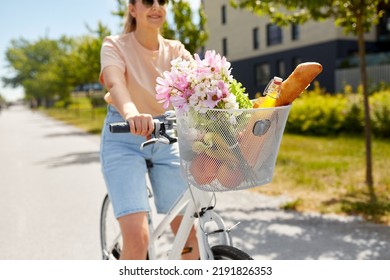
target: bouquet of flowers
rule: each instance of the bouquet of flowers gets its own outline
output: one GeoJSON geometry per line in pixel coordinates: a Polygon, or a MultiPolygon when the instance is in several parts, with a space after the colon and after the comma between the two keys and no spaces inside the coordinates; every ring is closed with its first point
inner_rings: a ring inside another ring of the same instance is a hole
{"type": "Polygon", "coordinates": [[[188,112],[191,108],[200,113],[204,113],[209,109],[233,109],[252,108],[252,104],[241,83],[238,83],[231,74],[231,64],[225,58],[213,51],[206,51],[204,59],[200,59],[199,55],[195,53],[193,61],[184,60],[180,58],[175,59],[170,63],[172,64],[171,71],[163,73],[163,77],[157,78],[157,84],[156,89],[157,93],[156,97],[159,101],[164,103],[164,108],[168,108],[169,104],[173,105],[179,114],[188,112]]]}

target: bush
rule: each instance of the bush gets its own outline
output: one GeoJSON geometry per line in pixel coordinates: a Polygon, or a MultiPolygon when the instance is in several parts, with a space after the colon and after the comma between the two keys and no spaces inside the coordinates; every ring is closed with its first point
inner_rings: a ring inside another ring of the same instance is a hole
{"type": "Polygon", "coordinates": [[[326,135],[339,132],[341,128],[343,115],[342,112],[345,107],[345,100],[343,100],[338,96],[331,98],[326,98],[322,95],[306,94],[304,98],[300,98],[295,101],[290,113],[288,120],[287,129],[291,132],[320,135],[326,135]]]}
{"type": "MultiPolygon", "coordinates": [[[[355,94],[351,93],[331,95],[318,90],[314,90],[302,94],[294,103],[291,109],[286,127],[286,131],[292,133],[311,135],[327,135],[350,134],[362,134],[364,126],[364,115],[363,102],[361,94],[355,94]]],[[[390,91],[381,91],[370,96],[372,129],[375,136],[380,137],[390,137],[390,91]]]]}
{"type": "Polygon", "coordinates": [[[372,127],[374,134],[386,138],[390,138],[390,90],[388,91],[383,91],[373,94],[370,98],[370,105],[372,113],[371,112],[372,127]]]}

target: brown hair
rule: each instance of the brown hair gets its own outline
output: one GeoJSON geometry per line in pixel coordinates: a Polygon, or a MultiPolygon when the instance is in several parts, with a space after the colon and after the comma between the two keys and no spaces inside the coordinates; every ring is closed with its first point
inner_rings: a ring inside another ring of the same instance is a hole
{"type": "MultiPolygon", "coordinates": [[[[136,20],[130,13],[129,9],[128,8],[125,17],[123,33],[129,33],[135,30],[136,28],[136,20]]],[[[128,3],[134,5],[136,1],[137,0],[129,0],[128,3]]]]}

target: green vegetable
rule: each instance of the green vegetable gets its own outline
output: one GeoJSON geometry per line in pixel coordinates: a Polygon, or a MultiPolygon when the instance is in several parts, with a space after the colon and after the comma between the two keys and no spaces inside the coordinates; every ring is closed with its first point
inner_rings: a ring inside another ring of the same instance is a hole
{"type": "Polygon", "coordinates": [[[248,96],[249,95],[245,93],[246,89],[242,84],[235,79],[233,79],[229,89],[231,93],[235,95],[236,97],[236,101],[238,102],[240,110],[241,109],[249,109],[253,107],[252,103],[249,98],[248,96]]]}

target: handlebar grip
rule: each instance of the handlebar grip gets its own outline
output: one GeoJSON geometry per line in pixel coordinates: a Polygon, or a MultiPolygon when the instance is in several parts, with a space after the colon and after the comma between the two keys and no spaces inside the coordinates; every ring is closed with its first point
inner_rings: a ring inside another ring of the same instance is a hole
{"type": "MultiPolygon", "coordinates": [[[[177,142],[177,138],[173,137],[166,133],[166,127],[164,123],[159,121],[158,119],[153,119],[154,125],[154,130],[152,134],[154,138],[151,139],[141,144],[141,150],[146,146],[152,144],[160,142],[166,144],[172,144],[176,142],[177,142]]],[[[121,121],[123,122],[118,122],[109,124],[109,129],[111,133],[129,133],[130,131],[130,125],[126,122],[121,121]]]]}
{"type": "Polygon", "coordinates": [[[130,127],[128,123],[126,122],[115,122],[117,123],[112,123],[109,125],[109,129],[111,133],[129,133],[130,131],[130,127]]]}

